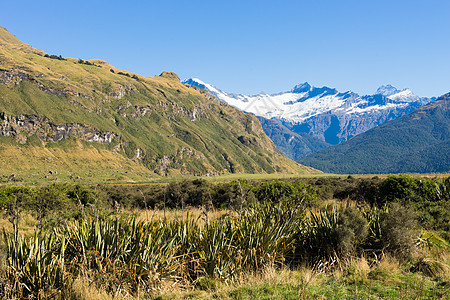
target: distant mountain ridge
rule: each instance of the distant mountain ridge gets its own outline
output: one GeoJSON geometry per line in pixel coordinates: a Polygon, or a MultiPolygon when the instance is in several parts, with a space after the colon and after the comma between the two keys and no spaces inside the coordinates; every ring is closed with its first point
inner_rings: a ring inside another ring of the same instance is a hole
{"type": "Polygon", "coordinates": [[[341,144],[333,146],[300,159],[300,162],[326,172],[347,174],[362,173],[446,173],[450,172],[450,93],[449,93],[409,113],[394,120],[388,121],[341,144]]]}
{"type": "MultiPolygon", "coordinates": [[[[374,95],[361,96],[350,91],[340,92],[335,89],[327,87],[315,87],[306,82],[297,85],[289,91],[270,95],[262,94],[251,96],[240,94],[230,94],[200,80],[195,78],[183,80],[182,83],[199,87],[207,90],[217,98],[244,111],[266,119],[275,120],[292,132],[298,134],[306,134],[315,139],[330,145],[338,144],[387,121],[403,115],[433,100],[433,98],[417,97],[410,89],[399,90],[390,85],[380,87],[374,95]]],[[[296,159],[321,149],[321,146],[317,147],[313,146],[304,151],[305,148],[281,150],[286,156],[296,159]]],[[[291,135],[285,139],[274,139],[275,144],[281,149],[285,149],[288,140],[295,135],[291,135]]],[[[270,127],[271,122],[262,122],[265,131],[272,139],[271,132],[273,131],[270,127]]]]}

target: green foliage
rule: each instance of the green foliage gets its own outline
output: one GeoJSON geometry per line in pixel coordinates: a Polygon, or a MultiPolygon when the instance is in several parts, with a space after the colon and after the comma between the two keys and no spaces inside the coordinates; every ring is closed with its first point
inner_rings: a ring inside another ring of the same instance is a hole
{"type": "Polygon", "coordinates": [[[407,206],[419,212],[419,220],[422,225],[428,228],[433,229],[450,230],[450,176],[442,180],[423,178],[419,178],[403,175],[391,175],[379,185],[379,204],[397,202],[404,206],[407,206]]]}
{"type": "MultiPolygon", "coordinates": [[[[11,199],[25,210],[32,208],[36,199],[49,199],[47,216],[42,219],[50,219],[56,212],[61,215],[62,211],[50,207],[50,203],[63,206],[68,210],[80,210],[78,205],[110,208],[117,204],[130,207],[148,207],[161,205],[161,199],[169,207],[203,206],[225,204],[234,209],[222,218],[210,220],[206,217],[194,219],[190,216],[161,221],[150,219],[143,223],[133,218],[116,215],[109,216],[98,212],[80,219],[80,214],[75,214],[61,222],[54,223],[52,230],[44,234],[37,232],[33,239],[23,239],[17,231],[4,235],[8,246],[8,283],[26,283],[27,288],[17,288],[14,295],[47,295],[67,287],[76,278],[89,278],[93,284],[111,294],[118,294],[120,289],[131,294],[154,289],[164,280],[187,283],[196,283],[200,289],[214,290],[222,283],[228,284],[250,273],[261,273],[268,266],[296,268],[300,265],[311,264],[318,270],[331,270],[339,266],[340,262],[365,253],[385,253],[404,259],[411,259],[417,240],[429,248],[447,244],[444,240],[424,235],[418,240],[417,224],[413,220],[414,213],[395,202],[382,208],[374,207],[333,206],[317,213],[308,211],[303,199],[316,197],[315,190],[296,180],[264,182],[243,180],[224,182],[218,184],[200,179],[177,181],[166,185],[97,186],[90,188],[80,186],[54,185],[33,189],[14,189],[10,187],[1,189],[3,199],[11,199]],[[220,200],[215,199],[217,194],[223,196],[220,200]],[[38,270],[45,267],[45,273],[38,270]]],[[[413,262],[414,270],[429,274],[441,266],[421,261],[413,262]]],[[[357,272],[349,267],[345,269],[345,276],[352,276],[357,272]]],[[[345,178],[345,182],[355,186],[355,178],[345,178]]]]}
{"type": "MultiPolygon", "coordinates": [[[[294,237],[304,216],[300,210],[292,207],[292,203],[280,202],[276,204],[266,204],[247,209],[240,217],[229,216],[200,225],[198,221],[188,218],[182,220],[138,222],[133,218],[122,218],[118,217],[77,220],[68,222],[55,228],[51,233],[43,235],[37,232],[34,238],[26,241],[18,234],[4,234],[8,247],[8,268],[11,280],[25,286],[28,294],[43,295],[53,290],[58,290],[70,284],[71,281],[79,276],[91,276],[96,284],[103,287],[109,292],[114,293],[118,281],[123,289],[136,293],[141,289],[148,290],[163,279],[178,278],[182,280],[192,280],[206,276],[226,281],[237,279],[239,275],[249,271],[259,271],[267,265],[284,263],[285,259],[294,249],[294,237]]],[[[15,293],[25,295],[24,289],[18,288],[15,293]]]]}
{"type": "Polygon", "coordinates": [[[363,245],[368,234],[368,222],[357,209],[350,207],[343,209],[339,209],[334,205],[332,209],[316,214],[312,213],[310,219],[306,222],[305,230],[299,238],[298,241],[297,255],[302,259],[325,260],[335,257],[344,257],[351,254],[356,254],[356,251],[363,245]]]}
{"type": "Polygon", "coordinates": [[[8,234],[4,231],[3,233],[7,248],[8,266],[7,275],[10,280],[15,283],[15,291],[16,295],[23,299],[30,297],[40,299],[44,297],[46,291],[51,291],[56,289],[64,293],[70,284],[71,280],[66,273],[65,251],[67,244],[65,239],[57,240],[53,234],[44,234],[38,231],[35,232],[34,236],[28,239],[16,234],[8,234]]]}
{"type": "Polygon", "coordinates": [[[197,207],[201,206],[205,206],[212,209],[213,202],[212,193],[210,185],[208,182],[203,179],[196,179],[194,180],[184,180],[173,182],[167,185],[164,192],[165,205],[168,207],[177,208],[184,208],[188,206],[197,207]]]}
{"type": "Polygon", "coordinates": [[[55,55],[51,55],[45,54],[44,57],[52,59],[61,60],[65,60],[65,58],[63,58],[60,54],[59,56],[55,55]]]}
{"type": "Polygon", "coordinates": [[[30,202],[30,199],[33,195],[33,191],[30,187],[12,186],[5,187],[0,187],[0,205],[2,209],[7,209],[17,201],[19,201],[22,208],[25,205],[30,202]]]}
{"type": "Polygon", "coordinates": [[[326,194],[331,195],[339,199],[350,199],[375,205],[380,208],[395,201],[403,206],[410,207],[418,213],[418,219],[422,226],[428,229],[441,230],[450,230],[450,177],[440,179],[436,178],[415,177],[406,175],[391,175],[383,180],[377,177],[366,179],[339,180],[333,179],[319,179],[323,184],[318,186],[316,181],[315,185],[318,190],[319,196],[325,190],[331,190],[326,194]]]}
{"type": "Polygon", "coordinates": [[[54,184],[36,188],[22,187],[0,187],[0,202],[8,215],[13,219],[20,219],[21,213],[25,211],[35,216],[39,221],[39,227],[51,227],[73,217],[82,217],[82,210],[84,210],[84,206],[95,203],[98,198],[97,194],[94,190],[78,185],[72,186],[61,184],[54,184]]]}
{"type": "Polygon", "coordinates": [[[78,59],[78,63],[80,64],[91,65],[95,66],[96,65],[88,61],[82,59],[78,59]]]}
{"type": "Polygon", "coordinates": [[[75,198],[81,205],[93,204],[98,197],[98,193],[97,192],[90,189],[81,185],[75,185],[72,189],[68,189],[67,194],[69,198],[74,200],[75,198]]]}
{"type": "Polygon", "coordinates": [[[299,182],[273,181],[269,181],[258,184],[252,190],[259,202],[260,201],[278,202],[281,201],[290,201],[294,203],[303,203],[309,205],[311,205],[316,196],[316,190],[309,185],[305,185],[299,182]]]}

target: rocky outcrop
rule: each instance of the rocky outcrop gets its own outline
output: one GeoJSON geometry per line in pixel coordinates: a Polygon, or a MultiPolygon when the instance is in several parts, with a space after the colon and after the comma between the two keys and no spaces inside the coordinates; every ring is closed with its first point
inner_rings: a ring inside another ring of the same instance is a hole
{"type": "Polygon", "coordinates": [[[144,107],[136,106],[135,107],[135,112],[132,113],[131,116],[136,119],[139,119],[143,117],[147,114],[150,114],[152,112],[152,108],[149,106],[144,107]]]}
{"type": "Polygon", "coordinates": [[[25,72],[22,70],[18,69],[6,70],[1,70],[0,68],[0,83],[5,85],[9,87],[20,84],[23,80],[27,80],[29,79],[29,75],[25,72]]]}
{"type": "Polygon", "coordinates": [[[5,113],[0,113],[0,135],[5,136],[11,136],[15,137],[17,142],[22,143],[26,143],[28,136],[36,135],[43,142],[55,142],[74,136],[83,141],[107,144],[112,142],[117,135],[111,132],[103,132],[89,126],[81,124],[55,124],[46,118],[39,117],[34,115],[26,115],[12,116],[5,113]]]}
{"type": "Polygon", "coordinates": [[[78,138],[83,141],[91,142],[95,142],[104,144],[111,143],[114,138],[116,134],[109,132],[101,132],[87,126],[79,124],[69,124],[67,125],[51,125],[53,133],[47,136],[47,141],[55,142],[74,136],[78,138]]]}
{"type": "Polygon", "coordinates": [[[136,87],[132,86],[127,86],[119,85],[117,89],[113,92],[109,93],[109,96],[119,99],[123,98],[124,97],[128,94],[132,92],[136,92],[137,91],[136,87]]]}
{"type": "Polygon", "coordinates": [[[194,122],[198,120],[198,119],[202,117],[202,109],[196,107],[191,110],[188,110],[186,113],[186,114],[191,121],[194,122]]]}

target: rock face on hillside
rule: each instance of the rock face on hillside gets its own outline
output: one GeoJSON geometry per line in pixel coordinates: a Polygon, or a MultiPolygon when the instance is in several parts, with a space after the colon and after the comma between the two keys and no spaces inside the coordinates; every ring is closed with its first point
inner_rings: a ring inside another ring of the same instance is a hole
{"type": "Polygon", "coordinates": [[[286,156],[292,159],[297,160],[309,154],[317,152],[330,146],[331,145],[319,139],[302,132],[298,133],[294,132],[286,127],[279,120],[267,119],[262,117],[258,117],[265,132],[272,140],[280,151],[286,156]]]}
{"type": "Polygon", "coordinates": [[[41,147],[35,151],[41,153],[43,157],[50,155],[47,150],[52,149],[51,158],[68,164],[89,166],[94,156],[98,161],[115,163],[106,151],[114,152],[115,161],[132,161],[129,166],[138,164],[160,175],[182,174],[201,175],[214,175],[230,173],[268,173],[281,172],[294,173],[317,172],[283,157],[263,131],[256,117],[241,112],[199,89],[182,85],[176,73],[166,72],[154,77],[145,77],[117,69],[102,60],[86,61],[82,59],[68,58],[46,53],[23,44],[3,28],[0,28],[0,143],[7,143],[9,148],[17,146],[18,150],[11,154],[19,161],[28,169],[33,168],[33,155],[23,156],[27,147],[41,147]],[[67,147],[79,147],[78,151],[64,152],[67,147]],[[65,156],[75,152],[79,158],[65,156]],[[78,142],[90,143],[88,149],[78,142]]]}
{"type": "Polygon", "coordinates": [[[73,136],[83,141],[110,144],[116,135],[116,134],[109,132],[102,132],[81,124],[64,124],[56,125],[46,118],[33,115],[27,115],[11,116],[4,113],[0,113],[0,135],[5,136],[13,136],[17,142],[24,144],[27,142],[27,138],[34,135],[38,137],[41,142],[56,142],[73,136]]]}

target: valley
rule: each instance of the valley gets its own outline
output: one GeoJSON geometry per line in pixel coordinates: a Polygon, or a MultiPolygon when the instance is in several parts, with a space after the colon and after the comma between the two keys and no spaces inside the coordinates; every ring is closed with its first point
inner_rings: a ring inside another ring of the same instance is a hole
{"type": "Polygon", "coordinates": [[[450,289],[450,237],[449,94],[436,98],[418,97],[409,89],[399,90],[390,85],[382,86],[371,96],[303,83],[286,92],[251,96],[224,92],[198,79],[181,80],[175,72],[165,71],[156,76],[145,76],[116,67],[101,59],[72,58],[46,52],[23,43],[5,28],[0,28],[0,222],[4,233],[0,243],[0,297],[4,299],[336,299],[446,299],[450,289]]]}

